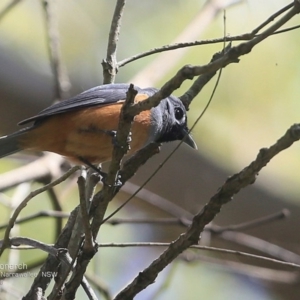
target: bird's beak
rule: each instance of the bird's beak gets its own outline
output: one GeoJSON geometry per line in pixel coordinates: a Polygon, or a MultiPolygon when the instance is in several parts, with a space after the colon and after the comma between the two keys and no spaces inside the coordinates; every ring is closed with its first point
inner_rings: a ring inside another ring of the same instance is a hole
{"type": "Polygon", "coordinates": [[[183,129],[183,133],[184,135],[183,139],[182,139],[184,143],[185,143],[191,147],[196,150],[198,149],[197,145],[190,134],[188,132],[186,129],[183,129]]]}

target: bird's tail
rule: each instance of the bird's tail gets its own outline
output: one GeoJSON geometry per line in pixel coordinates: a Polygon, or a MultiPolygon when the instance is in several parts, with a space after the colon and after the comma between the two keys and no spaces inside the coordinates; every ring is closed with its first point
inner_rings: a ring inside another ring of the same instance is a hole
{"type": "Polygon", "coordinates": [[[19,142],[20,137],[27,132],[29,128],[26,128],[9,135],[1,137],[0,138],[0,158],[7,156],[20,151],[23,150],[19,142]]]}

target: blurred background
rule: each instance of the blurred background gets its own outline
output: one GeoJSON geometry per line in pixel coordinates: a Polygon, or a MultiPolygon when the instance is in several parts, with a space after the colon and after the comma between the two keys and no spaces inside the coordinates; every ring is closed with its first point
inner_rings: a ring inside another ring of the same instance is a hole
{"type": "MultiPolygon", "coordinates": [[[[139,195],[116,216],[126,218],[189,217],[201,209],[227,177],[241,170],[255,158],[260,148],[272,145],[293,124],[299,122],[299,79],[300,71],[299,54],[300,36],[297,30],[269,37],[236,64],[232,64],[224,69],[217,91],[209,108],[194,130],[193,135],[200,149],[196,152],[183,145],[139,195]]],[[[224,31],[224,12],[215,7],[226,7],[226,35],[233,36],[250,32],[289,1],[215,1],[183,0],[147,1],[131,0],[126,4],[117,53],[118,61],[147,50],[177,41],[186,42],[223,37],[224,31]]],[[[55,97],[55,83],[49,60],[45,14],[41,2],[36,0],[17,1],[1,0],[0,8],[0,133],[5,135],[18,129],[17,123],[51,104],[55,97]]],[[[135,299],[243,299],[299,299],[299,273],[293,269],[250,259],[243,260],[233,255],[191,251],[162,272],[154,284],[138,295],[135,299]]],[[[254,186],[248,187],[223,209],[215,221],[217,225],[227,226],[253,220],[288,208],[291,214],[289,218],[245,231],[250,235],[300,254],[299,221],[299,147],[297,143],[278,156],[261,172],[254,186]]],[[[70,79],[70,96],[102,83],[102,61],[105,57],[109,30],[116,1],[77,0],[57,2],[57,10],[62,59],[70,79]]],[[[142,87],[149,85],[159,88],[185,64],[204,65],[223,47],[221,43],[168,52],[155,70],[150,68],[161,55],[157,54],[133,62],[119,69],[115,82],[131,82],[142,87]]],[[[162,248],[101,248],[89,270],[104,282],[113,296],[161,253],[162,248]]],[[[128,242],[171,241],[184,231],[184,227],[171,225],[135,224],[123,224],[116,226],[105,225],[100,233],[99,242],[128,242]]],[[[162,147],[162,153],[149,161],[139,172],[111,204],[109,211],[113,211],[141,185],[175,146],[169,144],[162,147]]],[[[27,236],[53,244],[54,228],[53,219],[38,219],[16,227],[14,235],[27,236]]],[[[56,188],[63,211],[69,212],[78,204],[76,177],[56,188]]],[[[1,195],[1,224],[7,221],[12,209],[11,201],[19,190],[25,194],[41,184],[35,183],[20,186],[1,195]]],[[[188,112],[190,127],[206,105],[215,83],[214,78],[194,100],[188,112]]],[[[259,250],[203,233],[202,244],[265,254],[259,250]]],[[[0,261],[19,261],[31,264],[46,257],[39,251],[10,251],[0,261]]],[[[47,194],[42,194],[31,201],[21,216],[26,216],[41,210],[52,209],[47,194]]],[[[0,160],[0,169],[2,173],[24,164],[24,160],[12,157],[0,160]]],[[[18,279],[17,293],[28,290],[32,278],[18,279]]],[[[182,95],[192,83],[188,80],[175,94],[182,95]]],[[[288,27],[299,25],[299,16],[288,23],[288,27]]],[[[78,294],[78,299],[85,299],[83,294],[78,294]]]]}

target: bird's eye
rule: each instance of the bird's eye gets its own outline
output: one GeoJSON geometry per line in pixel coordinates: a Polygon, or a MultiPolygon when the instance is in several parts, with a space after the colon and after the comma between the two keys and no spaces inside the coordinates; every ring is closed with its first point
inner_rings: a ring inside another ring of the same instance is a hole
{"type": "Polygon", "coordinates": [[[175,117],[177,120],[181,120],[183,118],[184,114],[183,110],[180,108],[175,108],[175,117]]]}

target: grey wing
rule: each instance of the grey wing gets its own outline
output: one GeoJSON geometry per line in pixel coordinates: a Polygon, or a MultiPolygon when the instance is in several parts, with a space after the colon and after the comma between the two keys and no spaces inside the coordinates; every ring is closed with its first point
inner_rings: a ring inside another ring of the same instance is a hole
{"type": "MultiPolygon", "coordinates": [[[[126,99],[126,93],[128,90],[130,84],[106,84],[108,85],[103,85],[92,88],[76,96],[66,100],[57,103],[43,110],[37,115],[24,120],[19,123],[19,125],[26,124],[33,121],[35,122],[43,119],[53,115],[64,113],[83,108],[87,107],[98,106],[103,106],[111,104],[117,103],[122,100],[126,99]]],[[[151,95],[158,90],[152,88],[142,89],[138,87],[134,86],[135,89],[140,93],[151,95]]]]}

